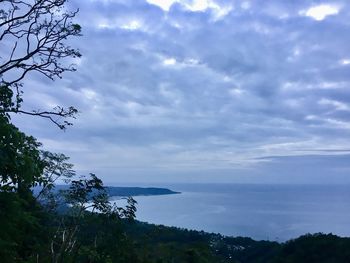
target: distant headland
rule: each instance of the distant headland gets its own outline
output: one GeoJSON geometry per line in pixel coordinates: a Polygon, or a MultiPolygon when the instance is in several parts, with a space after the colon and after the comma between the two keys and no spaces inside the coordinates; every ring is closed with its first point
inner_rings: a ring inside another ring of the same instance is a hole
{"type": "Polygon", "coordinates": [[[109,195],[110,196],[142,196],[159,195],[180,194],[180,192],[176,192],[166,188],[145,187],[117,187],[107,186],[106,188],[109,195]]]}
{"type": "MultiPolygon", "coordinates": [[[[172,191],[172,190],[166,188],[150,187],[123,187],[105,186],[107,192],[110,197],[117,196],[121,197],[136,196],[146,196],[163,195],[180,194],[181,192],[172,191]]],[[[56,185],[54,189],[53,188],[53,192],[57,193],[61,191],[68,190],[69,186],[67,185],[56,185]]],[[[39,187],[35,187],[31,190],[33,190],[34,195],[36,195],[40,192],[41,188],[39,187]]]]}

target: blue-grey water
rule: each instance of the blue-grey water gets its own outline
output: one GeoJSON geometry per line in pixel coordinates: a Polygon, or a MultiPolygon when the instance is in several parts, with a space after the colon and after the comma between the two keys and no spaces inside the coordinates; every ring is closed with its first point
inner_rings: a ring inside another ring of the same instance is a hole
{"type": "Polygon", "coordinates": [[[241,184],[197,184],[181,185],[166,185],[172,190],[183,192],[181,194],[157,196],[147,196],[135,197],[138,202],[137,220],[153,223],[218,233],[234,236],[248,236],[258,240],[270,240],[283,241],[294,238],[306,233],[313,233],[317,232],[332,233],[342,236],[350,236],[350,185],[263,185],[241,184]]]}

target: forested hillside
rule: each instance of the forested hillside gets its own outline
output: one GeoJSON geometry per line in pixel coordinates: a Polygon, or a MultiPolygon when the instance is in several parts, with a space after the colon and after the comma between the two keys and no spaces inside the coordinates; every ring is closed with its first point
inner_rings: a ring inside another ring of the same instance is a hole
{"type": "Polygon", "coordinates": [[[286,262],[349,262],[350,258],[350,238],[343,238],[330,234],[308,234],[292,240],[282,243],[267,241],[256,241],[250,238],[244,237],[230,237],[198,231],[189,230],[162,226],[138,222],[124,225],[127,234],[134,239],[138,255],[144,257],[141,262],[243,262],[249,263],[264,262],[279,263],[286,262]]]}

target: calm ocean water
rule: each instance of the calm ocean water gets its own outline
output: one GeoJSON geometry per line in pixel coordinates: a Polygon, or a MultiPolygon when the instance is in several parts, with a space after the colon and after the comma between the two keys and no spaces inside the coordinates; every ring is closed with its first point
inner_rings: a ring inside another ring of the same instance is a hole
{"type": "Polygon", "coordinates": [[[149,196],[135,197],[138,202],[137,220],[153,223],[212,232],[233,236],[247,236],[259,240],[270,240],[283,241],[294,238],[306,233],[313,233],[317,232],[332,233],[342,236],[350,236],[350,185],[259,185],[237,184],[198,184],[180,185],[164,185],[162,185],[176,191],[181,191],[181,194],[160,196],[149,196]]]}

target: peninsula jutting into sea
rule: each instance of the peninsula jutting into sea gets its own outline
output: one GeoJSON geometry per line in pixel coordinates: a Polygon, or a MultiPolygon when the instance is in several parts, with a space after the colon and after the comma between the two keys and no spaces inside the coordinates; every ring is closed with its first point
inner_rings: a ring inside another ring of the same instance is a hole
{"type": "Polygon", "coordinates": [[[134,196],[132,197],[139,196],[159,195],[180,194],[180,192],[176,192],[166,188],[148,187],[117,187],[107,186],[106,188],[109,195],[110,196],[134,196]]]}

